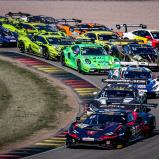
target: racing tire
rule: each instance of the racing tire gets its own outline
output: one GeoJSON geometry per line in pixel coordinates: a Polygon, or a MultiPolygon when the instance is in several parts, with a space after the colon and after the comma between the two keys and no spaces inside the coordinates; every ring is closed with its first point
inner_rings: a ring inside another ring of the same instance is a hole
{"type": "Polygon", "coordinates": [[[127,37],[123,38],[126,40],[129,40],[129,38],[127,37]]]}
{"type": "Polygon", "coordinates": [[[21,40],[18,44],[18,47],[21,53],[25,53],[25,45],[21,40]]]}
{"type": "Polygon", "coordinates": [[[81,68],[81,62],[79,61],[77,61],[77,71],[82,74],[83,72],[81,68]]]}
{"type": "Polygon", "coordinates": [[[50,58],[50,55],[48,51],[44,46],[42,49],[42,51],[43,57],[47,60],[51,59],[50,58]]]}
{"type": "Polygon", "coordinates": [[[65,59],[65,58],[64,54],[61,54],[60,58],[61,64],[62,66],[66,66],[65,59]]]}
{"type": "Polygon", "coordinates": [[[66,137],[66,141],[65,145],[66,143],[66,148],[70,148],[74,145],[72,144],[76,144],[72,141],[74,140],[70,137],[68,136],[66,137]]]}
{"type": "Polygon", "coordinates": [[[153,119],[150,126],[150,130],[147,136],[145,137],[149,137],[153,136],[154,130],[156,127],[156,123],[155,119],[153,119]]]}

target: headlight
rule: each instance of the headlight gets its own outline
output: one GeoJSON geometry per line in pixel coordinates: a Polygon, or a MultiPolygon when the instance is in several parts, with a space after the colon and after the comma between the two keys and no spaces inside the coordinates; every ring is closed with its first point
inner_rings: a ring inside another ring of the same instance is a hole
{"type": "Polygon", "coordinates": [[[139,91],[139,96],[144,96],[145,92],[141,91],[139,91]]]}
{"type": "Polygon", "coordinates": [[[85,61],[87,64],[91,64],[91,61],[89,59],[85,59],[85,61]]]}
{"type": "Polygon", "coordinates": [[[52,46],[55,47],[57,49],[59,49],[59,46],[57,45],[52,46]]]}
{"type": "Polygon", "coordinates": [[[109,64],[112,65],[113,63],[113,61],[109,61],[109,64]]]}
{"type": "Polygon", "coordinates": [[[109,132],[104,134],[107,136],[110,136],[114,134],[113,132],[109,132]]]}

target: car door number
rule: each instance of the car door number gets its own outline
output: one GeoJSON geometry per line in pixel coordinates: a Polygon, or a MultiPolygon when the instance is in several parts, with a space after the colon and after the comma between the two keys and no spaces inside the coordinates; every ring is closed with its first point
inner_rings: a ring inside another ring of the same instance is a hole
{"type": "Polygon", "coordinates": [[[140,132],[139,127],[139,126],[132,126],[131,132],[133,137],[134,136],[136,135],[140,132]]]}

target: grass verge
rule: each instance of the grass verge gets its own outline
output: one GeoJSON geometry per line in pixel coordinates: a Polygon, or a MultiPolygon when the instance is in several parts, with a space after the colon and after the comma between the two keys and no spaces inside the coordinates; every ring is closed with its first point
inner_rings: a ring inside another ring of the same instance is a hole
{"type": "Polygon", "coordinates": [[[8,62],[0,60],[0,119],[0,146],[3,146],[9,143],[22,139],[36,131],[42,128],[52,128],[56,127],[55,121],[56,117],[58,111],[69,111],[70,107],[65,103],[66,96],[59,91],[59,89],[51,84],[46,78],[42,78],[25,69],[16,66],[8,62]]]}

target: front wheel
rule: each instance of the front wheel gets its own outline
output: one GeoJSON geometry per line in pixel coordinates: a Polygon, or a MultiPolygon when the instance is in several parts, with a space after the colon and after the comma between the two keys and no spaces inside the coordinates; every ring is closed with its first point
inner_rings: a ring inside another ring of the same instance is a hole
{"type": "Polygon", "coordinates": [[[66,139],[66,146],[67,148],[71,148],[75,143],[71,137],[67,136],[66,139]]]}
{"type": "Polygon", "coordinates": [[[67,65],[66,64],[65,62],[65,58],[64,54],[61,54],[60,59],[62,67],[63,66],[67,65]]]}
{"type": "Polygon", "coordinates": [[[50,58],[50,56],[48,50],[46,48],[42,48],[43,57],[47,60],[51,59],[50,58]]]}
{"type": "Polygon", "coordinates": [[[18,47],[21,53],[25,53],[25,44],[23,42],[19,42],[18,45],[18,47]]]}
{"type": "Polygon", "coordinates": [[[82,69],[81,68],[81,62],[79,60],[77,63],[77,69],[79,73],[83,73],[82,69]]]}

